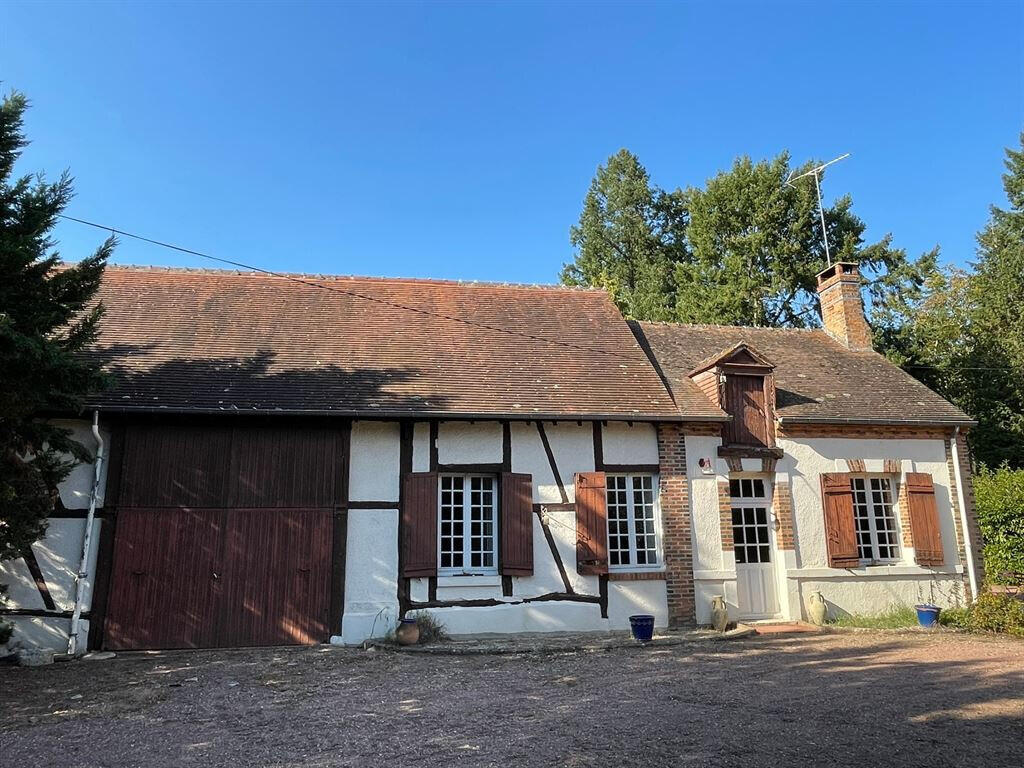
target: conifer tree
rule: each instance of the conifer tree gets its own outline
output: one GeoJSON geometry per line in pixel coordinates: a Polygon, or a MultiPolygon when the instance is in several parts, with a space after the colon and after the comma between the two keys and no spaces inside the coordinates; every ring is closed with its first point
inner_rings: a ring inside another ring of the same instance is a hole
{"type": "Polygon", "coordinates": [[[116,244],[111,237],[92,254],[74,264],[63,263],[50,233],[72,196],[72,179],[66,172],[52,183],[41,176],[15,175],[14,167],[27,143],[22,122],[28,105],[25,97],[15,91],[0,102],[0,394],[0,560],[16,557],[42,536],[56,499],[56,487],[77,462],[91,459],[89,449],[73,439],[70,431],[45,418],[79,413],[87,396],[102,386],[104,378],[99,361],[85,354],[96,336],[103,309],[94,300],[106,262],[116,244]]]}

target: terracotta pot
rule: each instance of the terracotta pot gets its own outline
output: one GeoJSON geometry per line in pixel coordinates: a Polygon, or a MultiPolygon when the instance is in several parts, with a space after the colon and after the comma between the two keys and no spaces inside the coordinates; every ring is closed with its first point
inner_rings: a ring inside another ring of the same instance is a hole
{"type": "Polygon", "coordinates": [[[711,605],[712,625],[717,631],[724,632],[729,624],[729,620],[728,611],[724,596],[718,595],[712,598],[711,605]]]}
{"type": "Polygon", "coordinates": [[[402,618],[395,633],[396,639],[399,645],[405,646],[414,645],[419,642],[420,632],[416,619],[412,618],[402,618]]]}
{"type": "Polygon", "coordinates": [[[825,599],[820,591],[813,591],[808,599],[808,615],[812,623],[816,625],[821,626],[825,624],[827,618],[828,608],[825,599]]]}

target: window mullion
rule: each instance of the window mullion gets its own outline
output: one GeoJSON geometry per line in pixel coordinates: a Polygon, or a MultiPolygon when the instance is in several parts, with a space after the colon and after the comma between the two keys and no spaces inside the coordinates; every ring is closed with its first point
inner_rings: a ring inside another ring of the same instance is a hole
{"type": "Polygon", "coordinates": [[[627,529],[630,557],[630,562],[633,567],[639,567],[637,554],[634,495],[635,491],[634,485],[635,477],[629,475],[626,479],[627,501],[627,529]]]}
{"type": "Polygon", "coordinates": [[[463,477],[463,485],[464,489],[463,496],[462,522],[463,526],[463,565],[462,570],[465,572],[472,571],[472,542],[471,511],[472,481],[470,476],[467,475],[463,477]]]}
{"type": "Polygon", "coordinates": [[[881,559],[876,522],[877,508],[874,500],[873,491],[870,480],[865,480],[865,490],[868,507],[868,524],[872,557],[871,559],[877,561],[881,559]]]}

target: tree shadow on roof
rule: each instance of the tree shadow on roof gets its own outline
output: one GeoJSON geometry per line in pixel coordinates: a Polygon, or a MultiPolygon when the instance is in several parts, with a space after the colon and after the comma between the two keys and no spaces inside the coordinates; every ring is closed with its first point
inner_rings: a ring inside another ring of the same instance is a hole
{"type": "Polygon", "coordinates": [[[151,348],[122,345],[98,351],[111,375],[111,387],[90,400],[89,406],[109,410],[183,412],[258,413],[319,413],[396,415],[445,410],[448,401],[445,396],[421,390],[416,384],[424,372],[412,367],[351,368],[313,363],[307,369],[287,369],[280,367],[273,352],[265,351],[247,357],[212,357],[204,359],[152,359],[151,348]]]}

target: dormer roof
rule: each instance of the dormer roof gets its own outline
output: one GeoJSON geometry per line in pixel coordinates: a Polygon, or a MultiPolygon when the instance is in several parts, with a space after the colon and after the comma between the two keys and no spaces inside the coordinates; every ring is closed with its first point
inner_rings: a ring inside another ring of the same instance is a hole
{"type": "Polygon", "coordinates": [[[741,341],[704,359],[686,375],[692,377],[712,368],[722,368],[732,366],[738,366],[750,369],[763,369],[764,373],[769,373],[776,366],[765,355],[748,343],[741,341]]]}

